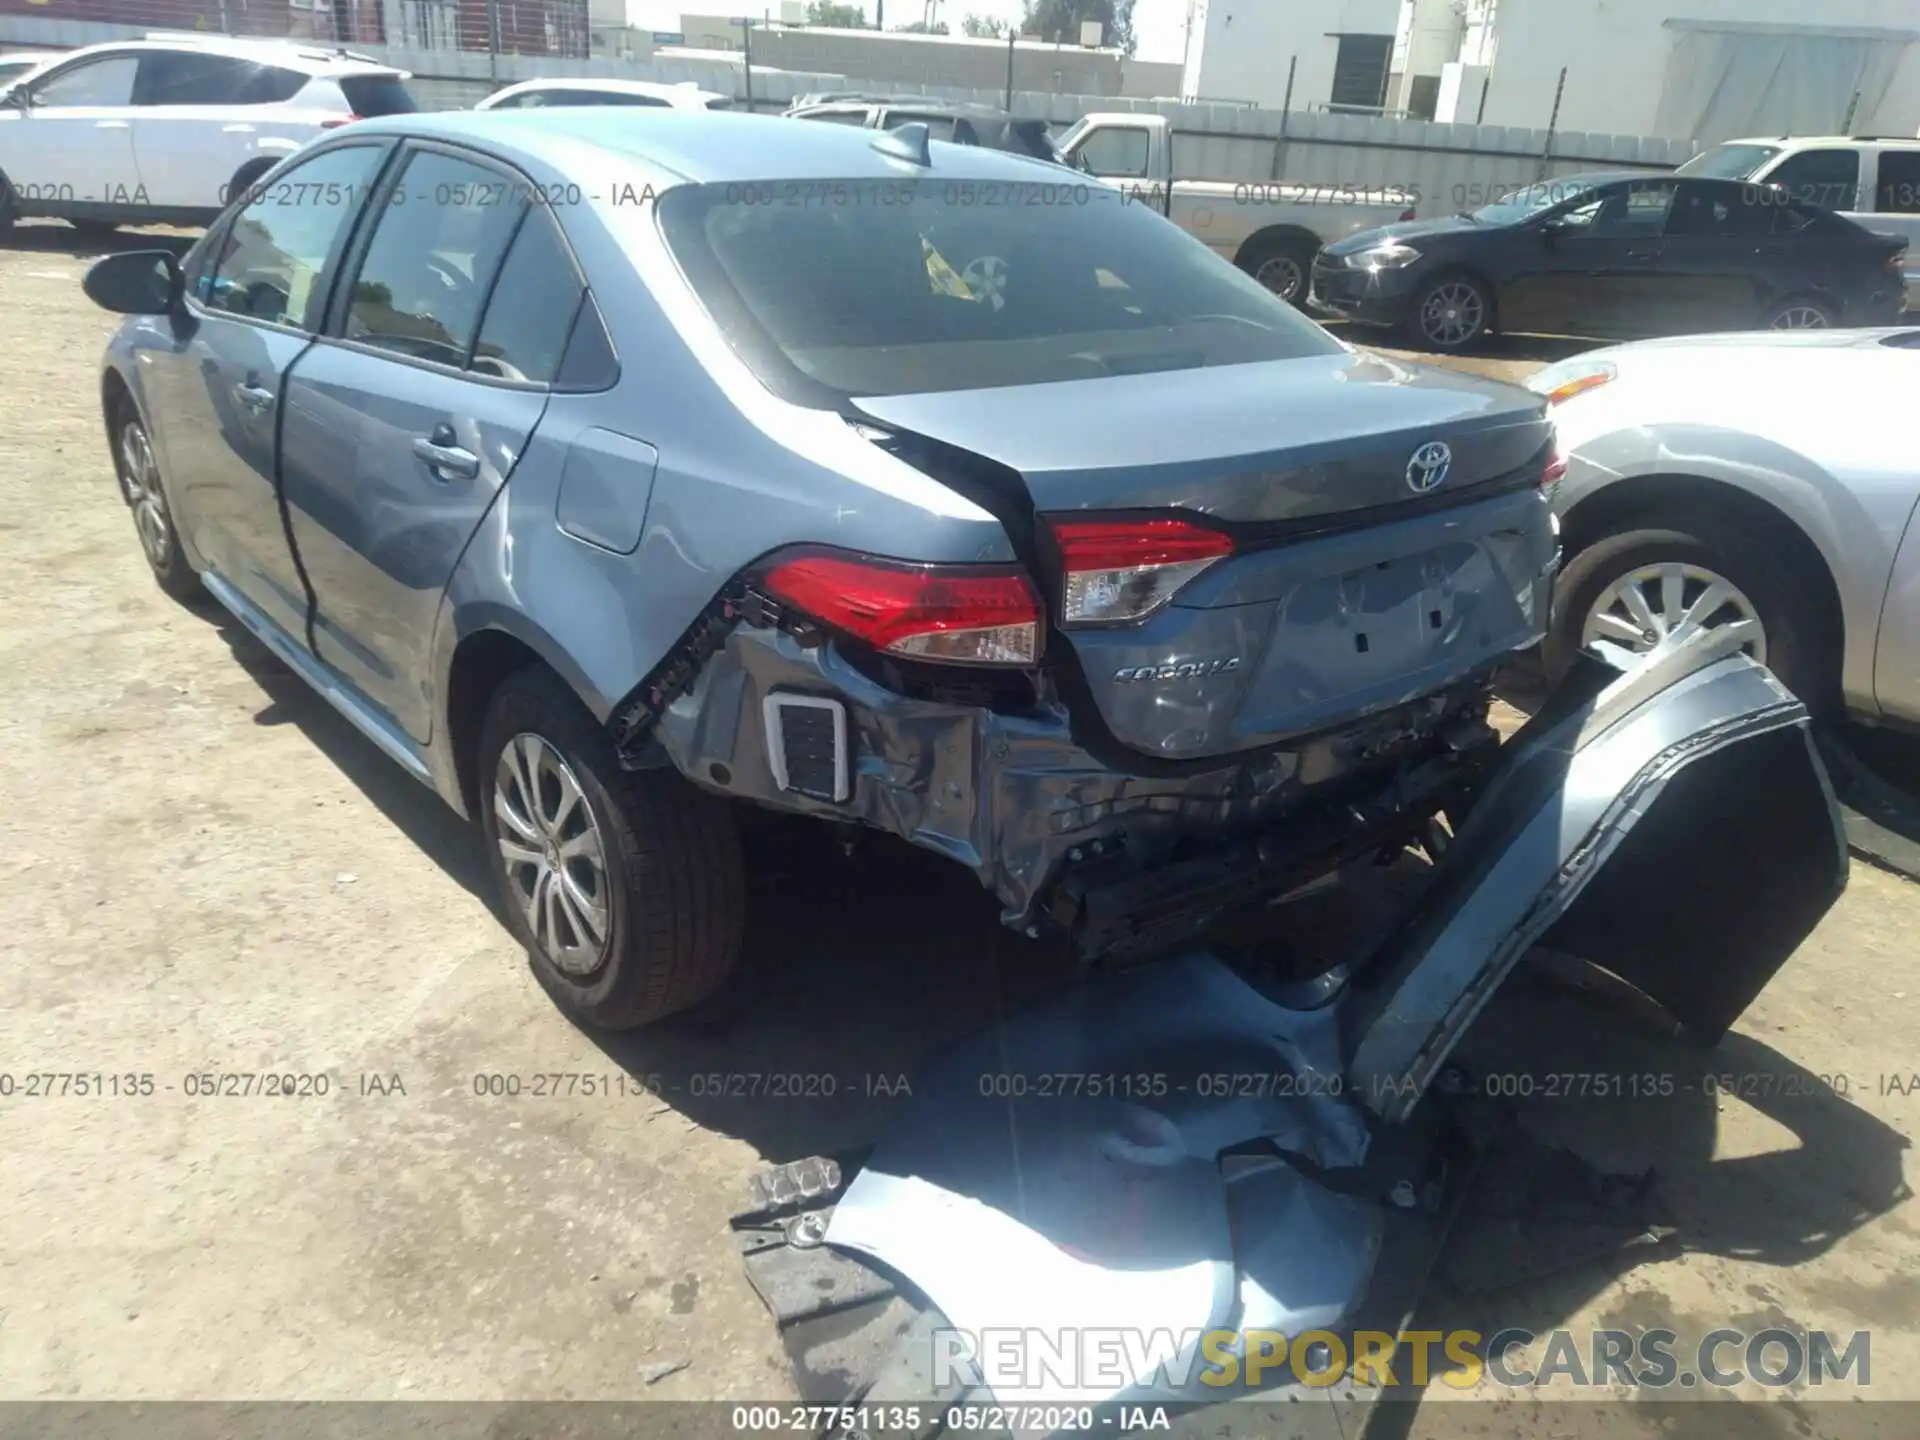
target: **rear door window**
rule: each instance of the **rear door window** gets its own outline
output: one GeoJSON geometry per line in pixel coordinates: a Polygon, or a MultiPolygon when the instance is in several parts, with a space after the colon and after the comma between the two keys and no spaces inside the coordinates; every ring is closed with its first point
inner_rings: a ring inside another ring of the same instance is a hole
{"type": "Polygon", "coordinates": [[[1832,210],[1852,210],[1857,203],[1861,158],[1856,150],[1831,148],[1802,151],[1783,160],[1765,178],[1765,183],[1783,188],[1794,200],[1832,210]]]}
{"type": "Polygon", "coordinates": [[[955,140],[955,120],[951,117],[901,110],[891,110],[883,113],[878,128],[892,130],[911,123],[922,123],[928,126],[931,140],[951,141],[955,140]]]}
{"type": "Polygon", "coordinates": [[[365,119],[388,115],[414,113],[418,110],[417,102],[400,77],[396,75],[358,74],[339,78],[337,82],[354,114],[365,119]]]}
{"type": "Polygon", "coordinates": [[[818,110],[806,112],[797,117],[801,119],[861,127],[867,125],[868,113],[865,108],[853,109],[818,110]]]}
{"type": "Polygon", "coordinates": [[[1920,215],[1920,149],[1914,150],[1885,150],[1880,153],[1875,208],[1877,213],[1920,215]]]}
{"type": "Polygon", "coordinates": [[[189,51],[153,51],[142,55],[134,103],[143,106],[251,105],[283,102],[303,88],[307,77],[297,71],[228,56],[189,51]]]}
{"type": "Polygon", "coordinates": [[[408,156],[389,202],[380,205],[378,219],[350,286],[341,333],[348,340],[443,365],[464,368],[471,353],[488,289],[527,207],[525,187],[499,171],[439,151],[417,150],[408,156]]]}
{"type": "Polygon", "coordinates": [[[1669,237],[1714,236],[1724,238],[1761,237],[1773,233],[1777,213],[1784,208],[1771,193],[1762,188],[1726,183],[1681,183],[1669,213],[1666,232],[1669,237]]]}
{"type": "Polygon", "coordinates": [[[514,381],[550,384],[557,375],[584,288],[553,216],[542,206],[530,209],[509,250],[482,322],[470,367],[477,373],[514,381]]]}

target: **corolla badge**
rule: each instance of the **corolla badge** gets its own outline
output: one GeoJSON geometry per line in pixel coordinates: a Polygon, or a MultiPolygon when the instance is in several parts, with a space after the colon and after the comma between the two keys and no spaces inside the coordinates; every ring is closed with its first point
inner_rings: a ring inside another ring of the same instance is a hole
{"type": "Polygon", "coordinates": [[[1421,446],[1412,456],[1406,470],[1406,482],[1411,490],[1419,495],[1436,489],[1445,479],[1450,469],[1452,454],[1450,447],[1444,442],[1434,441],[1421,446]]]}
{"type": "Polygon", "coordinates": [[[1238,671],[1241,663],[1239,656],[1209,661],[1175,662],[1164,664],[1121,668],[1113,674],[1114,683],[1150,683],[1203,678],[1238,671]]]}

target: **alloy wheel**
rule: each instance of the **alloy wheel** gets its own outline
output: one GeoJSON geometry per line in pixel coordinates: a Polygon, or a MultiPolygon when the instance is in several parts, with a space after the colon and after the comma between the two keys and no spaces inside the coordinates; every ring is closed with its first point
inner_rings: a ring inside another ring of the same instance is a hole
{"type": "Polygon", "coordinates": [[[1778,330],[1817,329],[1829,328],[1827,315],[1815,305],[1792,305],[1783,309],[1772,319],[1771,328],[1778,330]]]}
{"type": "Polygon", "coordinates": [[[172,524],[157,466],[149,441],[139,421],[128,421],[121,432],[120,457],[120,479],[124,497],[131,510],[144,551],[155,571],[164,571],[170,561],[173,542],[172,524]]]}
{"type": "Polygon", "coordinates": [[[1479,333],[1485,322],[1485,300],[1476,287],[1464,281],[1450,281],[1434,287],[1427,295],[1421,307],[1419,323],[1423,338],[1437,347],[1450,348],[1463,344],[1479,333]]]}
{"type": "Polygon", "coordinates": [[[1767,661],[1766,632],[1750,599],[1731,581],[1699,566],[1667,561],[1636,568],[1609,584],[1596,599],[1583,624],[1582,646],[1604,639],[1643,653],[1670,636],[1682,638],[1701,629],[1734,630],[1744,638],[1743,649],[1763,666],[1767,661]]]}
{"type": "Polygon", "coordinates": [[[1305,287],[1306,277],[1302,267],[1294,257],[1285,254],[1273,256],[1261,263],[1254,272],[1254,278],[1276,295],[1290,302],[1297,300],[1305,287]]]}
{"type": "Polygon", "coordinates": [[[493,807],[498,826],[498,843],[511,890],[538,945],[557,968],[570,975],[585,976],[598,969],[605,955],[611,926],[610,887],[603,833],[573,771],[555,746],[536,734],[516,734],[501,751],[496,769],[493,807]]]}

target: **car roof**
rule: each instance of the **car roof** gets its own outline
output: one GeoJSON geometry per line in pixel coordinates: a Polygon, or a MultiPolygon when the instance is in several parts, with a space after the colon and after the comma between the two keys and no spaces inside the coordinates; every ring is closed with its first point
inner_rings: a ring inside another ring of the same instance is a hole
{"type": "Polygon", "coordinates": [[[1745,145],[1783,148],[1838,147],[1872,145],[1890,145],[1920,148],[1920,138],[1881,136],[1776,136],[1741,137],[1719,142],[1720,145],[1745,145]]]}
{"type": "Polygon", "coordinates": [[[782,116],[653,108],[618,109],[563,107],[419,113],[363,120],[352,126],[354,135],[386,133],[472,144],[510,159],[531,160],[575,174],[596,152],[608,161],[650,171],[670,183],[851,179],[892,180],[953,177],[981,180],[1058,179],[1058,166],[987,147],[931,142],[932,170],[924,171],[874,148],[881,135],[863,128],[795,124],[782,116]]]}
{"type": "Polygon", "coordinates": [[[211,36],[201,37],[191,33],[174,36],[151,33],[142,39],[106,42],[69,51],[61,59],[73,59],[101,54],[116,54],[155,51],[186,51],[215,54],[289,69],[316,76],[342,76],[364,74],[390,75],[405,78],[409,72],[338,49],[327,49],[322,42],[307,43],[273,38],[211,36]]]}
{"type": "Polygon", "coordinates": [[[661,98],[696,96],[706,98],[729,98],[718,92],[706,90],[694,84],[644,81],[621,78],[567,77],[541,77],[514,83],[495,93],[500,95],[540,90],[588,90],[635,94],[661,98]]]}

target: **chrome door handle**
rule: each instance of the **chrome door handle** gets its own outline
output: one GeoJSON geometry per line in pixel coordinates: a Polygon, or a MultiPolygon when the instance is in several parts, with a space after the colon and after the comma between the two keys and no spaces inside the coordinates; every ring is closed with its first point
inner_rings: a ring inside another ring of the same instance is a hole
{"type": "Polygon", "coordinates": [[[435,438],[419,437],[412,442],[413,452],[438,479],[449,482],[458,479],[471,479],[479,474],[481,460],[472,452],[459,446],[436,443],[435,438]]]}
{"type": "Polygon", "coordinates": [[[250,381],[237,383],[233,388],[234,394],[241,404],[257,413],[263,412],[271,407],[274,401],[274,396],[272,392],[250,381]]]}

